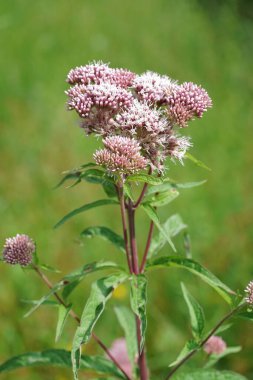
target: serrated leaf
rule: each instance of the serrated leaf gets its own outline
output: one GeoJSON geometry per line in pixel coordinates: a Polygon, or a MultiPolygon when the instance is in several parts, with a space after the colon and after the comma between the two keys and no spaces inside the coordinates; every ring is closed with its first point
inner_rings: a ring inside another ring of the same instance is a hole
{"type": "Polygon", "coordinates": [[[142,352],[142,350],[144,346],[145,340],[145,336],[147,325],[146,309],[147,295],[147,280],[145,276],[146,275],[140,274],[138,275],[133,275],[132,277],[131,288],[131,297],[130,299],[131,303],[131,307],[133,311],[138,317],[140,319],[141,325],[141,339],[140,348],[142,352]]]}
{"type": "Polygon", "coordinates": [[[199,345],[193,340],[192,339],[188,341],[187,341],[185,345],[174,362],[169,365],[169,367],[172,367],[177,365],[186,355],[195,350],[198,349],[199,345]]]}
{"type": "MultiPolygon", "coordinates": [[[[65,350],[59,349],[53,349],[40,352],[32,352],[13,357],[0,365],[0,372],[6,372],[25,367],[47,366],[67,368],[72,368],[71,357],[71,352],[65,350]]],[[[91,370],[96,372],[100,374],[112,375],[117,378],[121,379],[125,379],[121,371],[115,366],[113,362],[103,357],[99,356],[94,356],[82,355],[80,359],[80,369],[87,370],[91,370]]]]}
{"type": "MultiPolygon", "coordinates": [[[[162,224],[163,229],[164,229],[170,238],[172,238],[179,234],[181,231],[187,228],[187,225],[183,223],[181,216],[179,214],[175,214],[168,218],[166,222],[162,224]]],[[[148,258],[150,258],[156,255],[164,246],[166,244],[167,240],[162,232],[159,232],[159,234],[155,236],[152,240],[149,251],[148,258]]]]}
{"type": "Polygon", "coordinates": [[[100,226],[95,226],[93,227],[89,227],[82,231],[80,235],[83,237],[87,237],[90,238],[96,236],[98,236],[113,243],[114,245],[124,253],[125,253],[125,246],[124,239],[119,235],[110,229],[106,227],[100,226]]]}
{"type": "Polygon", "coordinates": [[[202,279],[202,280],[208,284],[220,294],[226,302],[232,305],[235,294],[230,288],[223,283],[211,272],[197,262],[191,259],[186,258],[179,256],[165,256],[167,257],[162,257],[154,260],[148,263],[146,267],[146,271],[152,270],[160,268],[176,267],[180,268],[185,269],[196,275],[202,279]]]}
{"type": "Polygon", "coordinates": [[[113,199],[101,199],[103,200],[98,200],[82,206],[72,211],[63,217],[54,227],[55,228],[57,228],[63,224],[68,220],[73,217],[85,211],[87,211],[93,208],[94,208],[107,205],[114,205],[119,203],[119,202],[113,199]]]}
{"type": "Polygon", "coordinates": [[[187,158],[195,164],[200,167],[206,170],[211,171],[211,170],[208,166],[198,159],[191,154],[187,152],[185,154],[185,158],[187,158]]]}
{"type": "MultiPolygon", "coordinates": [[[[174,188],[171,188],[170,190],[154,195],[147,203],[154,207],[162,207],[170,203],[179,196],[179,192],[174,188]]],[[[145,202],[146,204],[146,201],[145,202]]]]}
{"type": "Polygon", "coordinates": [[[233,372],[227,371],[221,371],[203,370],[200,370],[191,372],[187,371],[187,373],[183,373],[179,375],[175,375],[173,379],[174,380],[247,380],[245,377],[239,374],[233,372]]]}
{"type": "Polygon", "coordinates": [[[144,174],[137,174],[135,175],[131,175],[127,177],[127,181],[130,182],[142,182],[147,183],[153,185],[158,185],[163,183],[163,179],[159,177],[156,177],[152,175],[144,174]]]}
{"type": "Polygon", "coordinates": [[[201,339],[205,325],[205,319],[204,312],[202,308],[192,295],[189,292],[183,283],[181,283],[181,286],[184,298],[188,308],[190,316],[191,326],[193,335],[198,341],[201,339]]]}
{"type": "Polygon", "coordinates": [[[123,306],[120,306],[115,308],[115,312],[120,324],[124,331],[125,335],[128,354],[131,364],[133,369],[136,365],[136,358],[138,354],[137,338],[136,331],[136,324],[135,320],[134,315],[127,307],[123,306]]]}
{"type": "Polygon", "coordinates": [[[87,264],[63,277],[58,283],[56,283],[50,291],[36,302],[36,303],[24,316],[24,317],[28,317],[30,315],[44,303],[51,296],[56,292],[60,290],[65,287],[70,286],[71,283],[78,281],[78,283],[82,280],[89,274],[99,270],[109,269],[111,268],[115,268],[119,269],[118,265],[112,262],[107,261],[109,262],[95,262],[88,264],[87,264]]]}
{"type": "Polygon", "coordinates": [[[142,204],[142,208],[153,222],[170,245],[174,251],[175,253],[176,251],[176,249],[169,235],[160,221],[156,211],[153,207],[148,204],[142,204]]]}
{"type": "Polygon", "coordinates": [[[86,303],[81,317],[81,321],[79,326],[78,326],[74,336],[71,356],[72,360],[72,366],[75,380],[79,379],[78,378],[78,370],[80,367],[80,349],[82,344],[86,344],[90,338],[94,327],[100,317],[105,309],[105,305],[111,296],[113,291],[122,283],[128,279],[128,275],[123,273],[118,273],[98,280],[92,284],[92,287],[90,295],[86,303]]]}
{"type": "Polygon", "coordinates": [[[64,327],[68,317],[69,313],[71,309],[71,305],[69,305],[66,307],[63,305],[59,305],[58,314],[58,320],[56,330],[56,334],[55,341],[57,342],[62,334],[63,330],[64,327]]]}

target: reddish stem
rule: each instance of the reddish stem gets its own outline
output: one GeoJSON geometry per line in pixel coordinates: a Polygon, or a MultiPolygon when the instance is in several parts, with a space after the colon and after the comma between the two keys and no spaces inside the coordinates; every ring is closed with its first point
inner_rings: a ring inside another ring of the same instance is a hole
{"type": "Polygon", "coordinates": [[[151,221],[149,231],[146,245],[145,250],[143,256],[143,257],[140,268],[140,273],[144,273],[143,272],[145,268],[146,263],[149,250],[152,239],[152,236],[154,228],[154,223],[155,222],[151,221]]]}
{"type": "Polygon", "coordinates": [[[130,240],[130,244],[132,256],[132,266],[133,272],[134,274],[138,274],[139,272],[138,255],[136,242],[135,231],[135,211],[133,207],[133,204],[131,200],[129,200],[128,207],[128,214],[129,228],[130,240]]]}

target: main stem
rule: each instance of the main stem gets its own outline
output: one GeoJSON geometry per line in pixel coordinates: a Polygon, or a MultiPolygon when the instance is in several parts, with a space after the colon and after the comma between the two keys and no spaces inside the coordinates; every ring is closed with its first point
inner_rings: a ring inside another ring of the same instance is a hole
{"type": "MultiPolygon", "coordinates": [[[[129,200],[128,207],[129,234],[130,239],[130,243],[132,258],[132,263],[133,273],[137,275],[140,273],[138,261],[138,256],[136,240],[135,231],[135,211],[134,206],[131,200],[129,200]]],[[[140,373],[140,380],[148,380],[149,376],[148,371],[146,360],[145,348],[141,349],[141,322],[138,316],[136,316],[136,325],[138,344],[139,356],[138,361],[140,373]]]]}

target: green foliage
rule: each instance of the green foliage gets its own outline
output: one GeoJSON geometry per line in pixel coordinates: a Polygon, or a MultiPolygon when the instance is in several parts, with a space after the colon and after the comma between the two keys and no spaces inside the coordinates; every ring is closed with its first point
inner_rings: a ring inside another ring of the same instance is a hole
{"type": "Polygon", "coordinates": [[[118,201],[111,199],[101,199],[103,200],[98,200],[82,206],[72,211],[63,217],[54,227],[55,228],[57,228],[63,224],[68,220],[78,214],[91,209],[94,208],[107,205],[113,205],[118,204],[118,201]]]}
{"type": "MultiPolygon", "coordinates": [[[[0,365],[0,372],[6,372],[25,367],[47,366],[67,368],[71,368],[71,354],[69,351],[58,349],[53,349],[40,352],[32,352],[23,354],[12,358],[0,365]]],[[[123,379],[125,378],[116,366],[109,360],[99,356],[94,356],[82,355],[80,358],[80,369],[85,370],[91,370],[96,372],[100,374],[112,375],[116,378],[123,379]]]]}
{"type": "Polygon", "coordinates": [[[98,236],[113,243],[114,245],[124,253],[125,253],[125,246],[124,239],[109,228],[101,226],[96,226],[94,227],[89,227],[82,231],[80,235],[83,237],[87,237],[90,238],[96,236],[98,236]]]}
{"type": "Polygon", "coordinates": [[[240,346],[237,346],[233,347],[227,347],[225,351],[221,354],[217,355],[216,354],[212,354],[210,355],[208,360],[204,367],[205,369],[213,367],[219,360],[231,354],[237,353],[241,351],[241,347],[240,346]]]}
{"type": "Polygon", "coordinates": [[[163,183],[165,181],[161,178],[153,175],[145,174],[133,174],[135,175],[130,175],[127,177],[127,181],[130,182],[136,182],[136,183],[140,182],[149,184],[154,185],[159,185],[163,183]]]}
{"type": "Polygon", "coordinates": [[[146,329],[147,327],[146,304],[147,300],[147,280],[145,276],[145,275],[140,274],[138,275],[133,275],[132,277],[131,288],[131,297],[130,299],[131,303],[131,307],[134,313],[139,317],[141,324],[140,328],[141,332],[141,337],[140,348],[142,352],[142,350],[144,346],[146,329]]]}
{"type": "Polygon", "coordinates": [[[108,300],[111,296],[113,291],[122,283],[128,279],[128,275],[123,273],[119,273],[100,279],[93,283],[90,295],[86,303],[82,313],[80,325],[77,328],[74,336],[71,357],[72,357],[73,371],[75,380],[79,379],[78,378],[78,370],[80,367],[80,348],[82,344],[86,344],[90,338],[94,327],[100,317],[105,309],[105,305],[108,300]]]}
{"type": "Polygon", "coordinates": [[[179,196],[179,192],[174,188],[172,187],[171,189],[160,193],[155,194],[148,202],[152,207],[161,207],[166,205],[170,203],[179,196]]]}
{"type": "Polygon", "coordinates": [[[186,152],[185,157],[186,158],[187,158],[195,164],[200,167],[206,170],[211,171],[211,170],[208,166],[188,152],[186,152]]]}
{"type": "Polygon", "coordinates": [[[160,221],[158,215],[156,211],[151,205],[147,204],[143,204],[142,207],[142,208],[146,213],[149,217],[154,223],[158,229],[167,241],[175,252],[176,252],[176,249],[169,235],[160,221]]]}
{"type": "Polygon", "coordinates": [[[136,365],[136,358],[138,354],[137,338],[136,329],[136,324],[135,320],[134,315],[127,307],[123,306],[119,306],[115,308],[115,312],[119,321],[120,324],[124,331],[125,335],[128,353],[128,355],[133,369],[136,365]]]}
{"type": "MultiPolygon", "coordinates": [[[[167,219],[165,223],[162,224],[163,230],[164,231],[166,232],[166,236],[168,236],[171,238],[175,237],[177,235],[183,230],[187,228],[187,225],[183,223],[181,216],[177,214],[174,214],[167,219]]],[[[160,232],[152,239],[152,241],[149,250],[148,257],[150,258],[154,256],[163,248],[167,241],[167,238],[166,238],[164,233],[160,232]]]]}
{"type": "Polygon", "coordinates": [[[160,268],[176,267],[180,268],[185,269],[196,275],[213,288],[223,297],[225,301],[231,305],[233,303],[233,299],[235,294],[228,286],[223,283],[212,273],[200,264],[194,260],[178,256],[165,256],[167,257],[162,257],[154,260],[148,263],[146,271],[148,271],[160,268]]]}
{"type": "Polygon", "coordinates": [[[205,319],[204,312],[202,308],[192,295],[188,291],[183,283],[181,283],[182,292],[189,311],[191,324],[192,332],[192,333],[194,337],[198,342],[202,338],[203,332],[205,325],[205,319]]]}
{"type": "Polygon", "coordinates": [[[116,263],[109,262],[95,262],[87,264],[63,277],[60,281],[56,283],[48,293],[36,302],[32,308],[24,315],[27,317],[33,313],[37,309],[48,300],[49,297],[63,288],[67,289],[64,294],[65,300],[71,292],[88,274],[101,270],[115,268],[119,269],[116,263]],[[73,286],[74,283],[74,288],[73,286]]]}
{"type": "Polygon", "coordinates": [[[188,341],[187,341],[185,345],[174,362],[169,365],[171,367],[176,366],[182,360],[186,357],[186,355],[195,350],[199,348],[199,346],[196,342],[196,341],[192,339],[188,341]]]}
{"type": "Polygon", "coordinates": [[[198,370],[200,371],[189,372],[182,374],[174,376],[174,380],[247,380],[245,377],[233,372],[227,371],[212,371],[206,370],[208,371],[202,370],[198,370]]]}
{"type": "Polygon", "coordinates": [[[68,305],[66,308],[64,305],[59,305],[58,314],[58,320],[57,324],[55,341],[57,342],[61,336],[66,322],[70,312],[72,305],[68,305]]]}

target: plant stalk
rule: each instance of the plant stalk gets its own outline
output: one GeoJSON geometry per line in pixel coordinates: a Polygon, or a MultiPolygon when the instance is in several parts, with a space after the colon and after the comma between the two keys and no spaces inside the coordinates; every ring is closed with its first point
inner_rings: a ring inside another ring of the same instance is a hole
{"type": "Polygon", "coordinates": [[[179,368],[187,361],[198,352],[200,348],[202,348],[207,341],[208,341],[211,336],[213,336],[220,326],[225,322],[235,315],[239,310],[245,306],[245,303],[238,305],[235,309],[233,309],[222,318],[215,326],[206,337],[202,341],[199,346],[190,352],[173,368],[169,373],[165,379],[166,380],[170,379],[179,368]]]}
{"type": "Polygon", "coordinates": [[[145,250],[143,256],[143,257],[140,268],[140,273],[143,273],[145,268],[146,263],[149,250],[152,239],[153,232],[154,228],[154,223],[155,222],[151,221],[149,231],[146,245],[145,250]]]}
{"type": "MultiPolygon", "coordinates": [[[[104,351],[106,354],[125,376],[127,380],[131,380],[131,379],[124,370],[114,357],[110,352],[109,350],[99,338],[92,332],[92,336],[93,338],[99,345],[104,351]]],[[[53,285],[46,275],[35,265],[33,265],[33,268],[49,289],[53,289],[53,285]]],[[[81,320],[75,312],[71,309],[69,313],[76,322],[80,325],[81,320]]],[[[54,295],[58,302],[65,307],[67,307],[67,305],[64,301],[58,294],[59,293],[55,292],[54,295]]]]}

